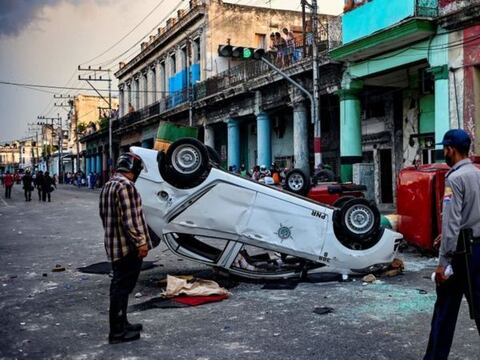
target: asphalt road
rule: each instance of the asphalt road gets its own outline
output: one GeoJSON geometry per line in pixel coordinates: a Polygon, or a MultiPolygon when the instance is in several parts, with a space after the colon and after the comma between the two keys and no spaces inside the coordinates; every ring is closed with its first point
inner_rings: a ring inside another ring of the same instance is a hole
{"type": "MultiPolygon", "coordinates": [[[[361,281],[325,283],[301,283],[293,290],[263,290],[262,284],[242,282],[231,289],[232,296],[223,302],[181,309],[154,309],[131,314],[129,320],[145,324],[141,340],[127,344],[111,345],[107,344],[108,326],[108,291],[110,278],[106,275],[89,275],[78,272],[76,268],[105,260],[101,223],[97,215],[98,191],[80,190],[62,186],[52,194],[53,203],[39,203],[35,193],[32,202],[25,202],[18,186],[14,186],[12,200],[4,200],[2,192],[0,199],[0,358],[53,359],[273,359],[421,359],[426,346],[435,294],[429,277],[436,262],[412,252],[400,254],[406,262],[407,270],[404,275],[386,279],[376,284],[362,285],[361,281]],[[318,315],[312,311],[321,306],[334,307],[334,313],[318,315]],[[65,272],[51,272],[57,264],[66,267],[65,272]]],[[[158,282],[168,274],[194,274],[205,278],[213,275],[209,269],[187,261],[180,261],[162,245],[150,253],[147,259],[157,262],[157,268],[142,272],[135,292],[143,293],[141,298],[132,298],[130,303],[138,303],[160,294],[158,282]]],[[[480,341],[473,322],[469,320],[467,305],[463,302],[450,359],[479,359],[480,341]]]]}

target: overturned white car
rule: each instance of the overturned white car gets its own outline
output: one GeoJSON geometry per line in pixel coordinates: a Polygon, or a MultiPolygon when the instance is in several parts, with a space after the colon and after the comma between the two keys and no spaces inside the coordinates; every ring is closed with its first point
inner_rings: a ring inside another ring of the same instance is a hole
{"type": "Polygon", "coordinates": [[[335,208],[229,173],[218,168],[218,154],[195,139],[185,138],[171,144],[166,153],[132,146],[131,151],[142,157],[145,167],[137,181],[137,188],[141,194],[148,225],[153,233],[166,243],[169,249],[181,257],[223,269],[233,274],[250,278],[277,278],[298,277],[319,272],[346,274],[362,274],[382,269],[392,262],[402,236],[380,226],[380,215],[376,207],[363,199],[353,199],[345,202],[341,208],[335,208]]]}

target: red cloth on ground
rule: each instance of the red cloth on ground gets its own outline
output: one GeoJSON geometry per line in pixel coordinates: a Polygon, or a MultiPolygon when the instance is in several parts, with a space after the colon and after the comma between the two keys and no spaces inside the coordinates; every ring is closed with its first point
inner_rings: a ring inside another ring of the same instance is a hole
{"type": "Polygon", "coordinates": [[[221,295],[199,296],[188,296],[182,295],[173,298],[170,300],[187,305],[194,306],[200,305],[213,302],[218,302],[228,298],[228,295],[221,295]]]}

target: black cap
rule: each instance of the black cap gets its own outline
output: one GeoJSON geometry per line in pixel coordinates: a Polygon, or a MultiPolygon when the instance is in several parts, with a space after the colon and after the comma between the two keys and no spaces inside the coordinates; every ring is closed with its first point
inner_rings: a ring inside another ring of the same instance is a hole
{"type": "Polygon", "coordinates": [[[469,134],[465,131],[461,129],[452,129],[448,131],[447,131],[444,136],[442,142],[437,144],[438,145],[457,147],[464,148],[470,148],[471,142],[471,140],[469,134]]]}

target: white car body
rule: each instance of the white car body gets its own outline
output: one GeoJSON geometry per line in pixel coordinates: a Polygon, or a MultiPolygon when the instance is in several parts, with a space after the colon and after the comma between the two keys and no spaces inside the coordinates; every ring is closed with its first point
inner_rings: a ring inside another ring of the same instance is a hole
{"type": "Polygon", "coordinates": [[[310,264],[309,272],[323,272],[345,274],[362,274],[387,266],[393,260],[402,235],[387,229],[384,230],[379,241],[371,248],[364,250],[353,250],[343,245],[336,237],[333,224],[333,215],[336,209],[287,192],[258,183],[224,171],[215,167],[211,168],[207,177],[200,185],[190,189],[179,189],[166,182],[160,174],[157,161],[157,151],[132,146],[131,151],[140,156],[145,166],[136,183],[136,187],[141,195],[147,223],[156,235],[160,237],[175,254],[205,264],[222,268],[233,274],[251,278],[281,278],[299,276],[299,268],[274,271],[254,271],[235,266],[234,262],[244,245],[251,245],[272,252],[278,252],[302,259],[310,264]],[[223,242],[219,252],[211,252],[209,247],[196,251],[197,242],[208,239],[223,242]]]}

